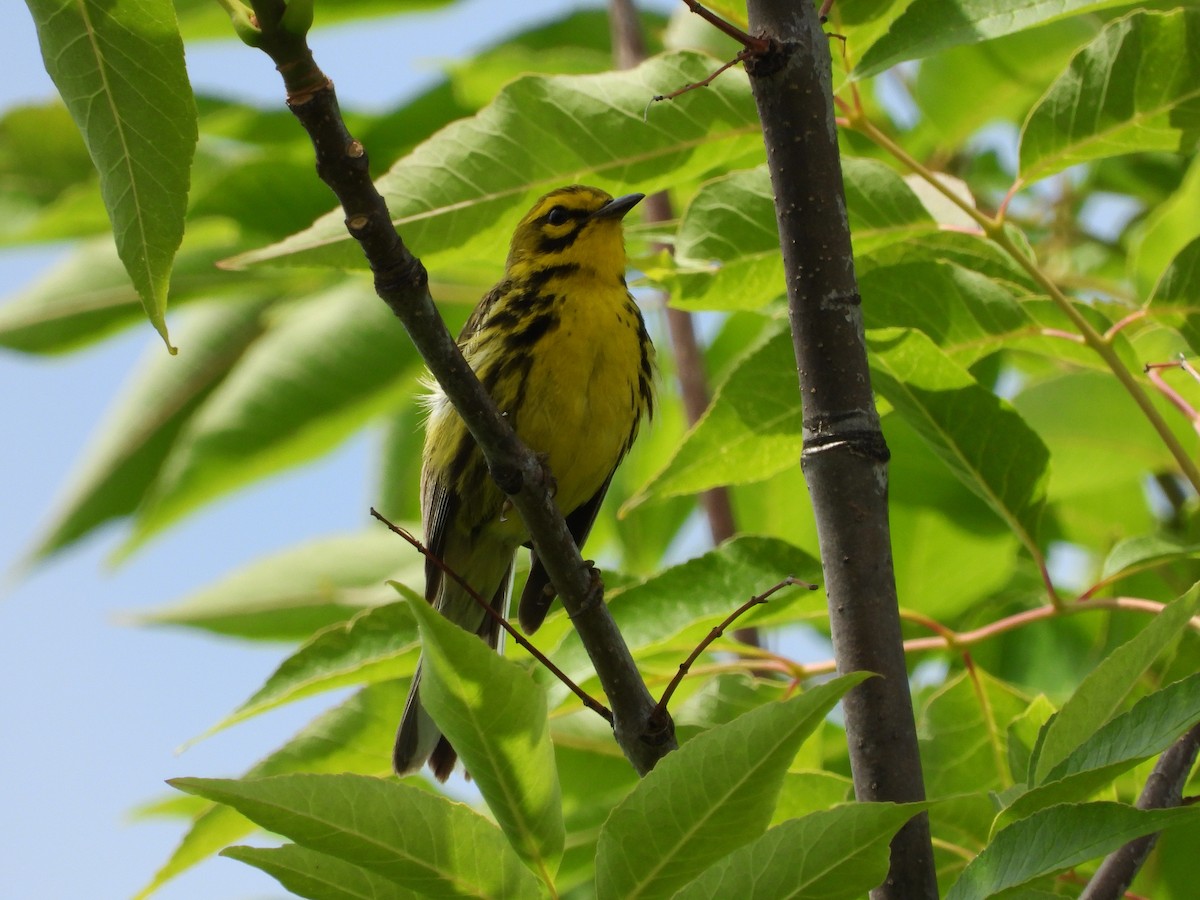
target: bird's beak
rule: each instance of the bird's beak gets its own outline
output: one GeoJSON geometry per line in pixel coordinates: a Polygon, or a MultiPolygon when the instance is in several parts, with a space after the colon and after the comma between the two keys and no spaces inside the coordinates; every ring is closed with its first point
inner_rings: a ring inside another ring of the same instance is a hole
{"type": "Polygon", "coordinates": [[[590,215],[590,219],[621,219],[646,196],[642,193],[633,193],[613,199],[590,215]]]}

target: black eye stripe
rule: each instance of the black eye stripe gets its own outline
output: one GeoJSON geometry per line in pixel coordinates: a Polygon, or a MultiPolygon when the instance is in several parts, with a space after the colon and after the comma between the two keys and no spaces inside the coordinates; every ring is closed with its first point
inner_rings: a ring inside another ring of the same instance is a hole
{"type": "Polygon", "coordinates": [[[547,224],[555,226],[560,226],[569,221],[579,221],[584,219],[590,214],[586,210],[572,209],[561,206],[556,206],[538,219],[539,224],[547,224]]]}

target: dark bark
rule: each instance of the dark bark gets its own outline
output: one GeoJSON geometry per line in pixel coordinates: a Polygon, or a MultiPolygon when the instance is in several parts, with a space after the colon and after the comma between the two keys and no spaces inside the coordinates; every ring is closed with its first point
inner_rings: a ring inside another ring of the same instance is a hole
{"type": "MultiPolygon", "coordinates": [[[[802,465],[814,507],[828,599],[832,635],[839,673],[866,670],[881,674],[851,691],[843,702],[855,792],[858,800],[903,802],[924,800],[924,790],[902,641],[891,554],[887,501],[887,452],[871,390],[860,303],[853,262],[833,110],[829,48],[813,4],[782,0],[749,0],[750,34],[770,40],[769,50],[752,54],[745,62],[761,118],[774,191],[804,415],[802,465]]],[[[927,817],[923,814],[910,821],[892,840],[889,878],[871,894],[877,900],[907,900],[938,896],[927,817]]]]}
{"type": "MultiPolygon", "coordinates": [[[[1161,755],[1150,775],[1136,805],[1140,809],[1157,809],[1177,807],[1182,804],[1182,792],[1200,750],[1200,723],[1194,726],[1161,755]]],[[[1079,900],[1115,900],[1122,897],[1133,881],[1158,839],[1158,832],[1130,841],[1106,858],[1081,894],[1079,900]]]]}

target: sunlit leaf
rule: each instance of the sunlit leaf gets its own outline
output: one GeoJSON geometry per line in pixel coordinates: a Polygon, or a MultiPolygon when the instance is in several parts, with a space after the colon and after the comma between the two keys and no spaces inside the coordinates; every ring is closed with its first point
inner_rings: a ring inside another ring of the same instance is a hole
{"type": "Polygon", "coordinates": [[[944,49],[998,37],[1084,13],[1121,5],[1124,0],[914,0],[891,25],[888,31],[869,48],[854,70],[854,76],[862,80],[904,60],[924,58],[944,49]]]}
{"type": "Polygon", "coordinates": [[[119,255],[140,296],[147,315],[169,346],[165,320],[167,286],[174,255],[182,238],[190,165],[198,137],[195,108],[172,4],[167,0],[130,0],[118,5],[96,2],[67,3],[62,0],[27,0],[38,30],[44,62],[82,134],[100,178],[102,195],[112,223],[119,255]]]}
{"type": "Polygon", "coordinates": [[[609,817],[602,830],[597,853],[597,895],[601,898],[668,897],[719,858],[765,832],[784,774],[803,740],[846,691],[870,675],[858,672],[808,690],[784,703],[770,704],[701,734],[661,760],[609,817]]]}
{"type": "Polygon", "coordinates": [[[231,806],[266,829],[280,833],[304,847],[371,870],[422,896],[520,898],[541,896],[535,879],[519,860],[496,827],[468,807],[406,785],[380,779],[349,775],[286,775],[244,780],[185,778],[171,780],[174,787],[231,806]]]}
{"type": "MultiPolygon", "coordinates": [[[[746,80],[732,71],[709,88],[646,110],[652,97],[705,77],[713,61],[695,52],[656,56],[633,70],[581,76],[527,76],[507,85],[484,111],[444,128],[402,160],[378,181],[400,232],[430,270],[471,260],[492,261],[488,269],[496,277],[515,223],[538,196],[565,183],[593,182],[615,194],[633,191],[650,192],[762,157],[760,130],[746,80]]],[[[358,268],[366,264],[357,245],[347,234],[340,208],[301,234],[261,251],[236,258],[234,265],[271,260],[358,268]]]]}
{"type": "Polygon", "coordinates": [[[1081,162],[1134,151],[1160,150],[1193,151],[1200,136],[1200,15],[1196,10],[1177,10],[1169,13],[1141,12],[1113,22],[1083,49],[1030,115],[1021,136],[1021,176],[1027,181],[1034,181],[1081,162]]]}

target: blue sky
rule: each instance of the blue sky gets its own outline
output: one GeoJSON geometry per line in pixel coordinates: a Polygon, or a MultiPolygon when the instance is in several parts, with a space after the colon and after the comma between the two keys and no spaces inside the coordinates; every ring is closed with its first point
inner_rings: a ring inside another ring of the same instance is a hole
{"type": "MultiPolygon", "coordinates": [[[[127,897],[143,885],[174,848],[182,832],[178,823],[130,823],[127,812],[135,805],[168,794],[164,779],[178,775],[236,775],[271,750],[332,701],[327,697],[290,707],[218,735],[177,756],[176,748],[220,719],[257,688],[278,663],[286,648],[251,646],[190,633],[124,627],[117,621],[122,613],[176,598],[269,551],[318,535],[355,530],[367,524],[372,439],[365,435],[314,466],[292,472],[203,510],[114,570],[104,562],[123,535],[119,525],[17,580],[10,576],[123,381],[143,354],[165,352],[147,323],[87,351],[49,360],[0,351],[0,418],[9,430],[0,447],[0,630],[5,647],[0,655],[0,841],[5,896],[27,898],[127,897]]],[[[436,72],[440,61],[461,58],[488,39],[572,7],[553,0],[527,0],[517,6],[469,0],[446,10],[358,29],[331,29],[314,35],[316,58],[336,82],[343,106],[385,107],[412,92],[436,72]]],[[[196,87],[275,105],[282,93],[267,58],[232,42],[188,48],[188,67],[196,87]]],[[[8,5],[0,16],[0,50],[8,76],[0,81],[0,108],[53,97],[53,88],[43,69],[32,24],[22,6],[8,5]]],[[[212,859],[158,893],[165,900],[285,896],[274,880],[233,860],[212,859]]],[[[20,247],[0,250],[0,282],[5,296],[29,282],[56,259],[61,249],[20,247]]]]}

